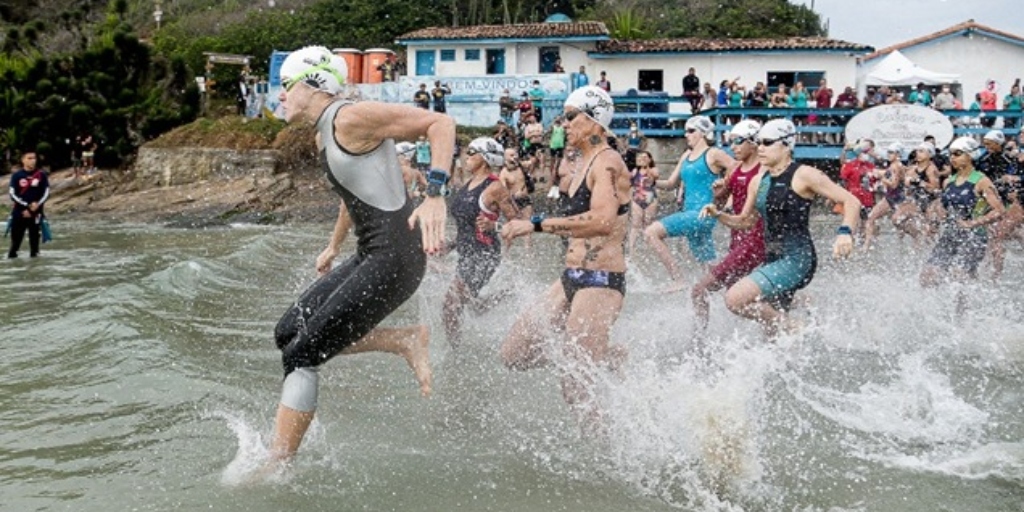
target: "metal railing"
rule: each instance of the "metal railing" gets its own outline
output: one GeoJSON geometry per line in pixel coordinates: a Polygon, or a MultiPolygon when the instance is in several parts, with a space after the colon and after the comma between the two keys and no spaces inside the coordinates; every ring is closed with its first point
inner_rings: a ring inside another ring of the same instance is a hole
{"type": "MultiPolygon", "coordinates": [[[[721,141],[737,120],[750,118],[762,121],[769,119],[786,118],[793,121],[800,136],[794,152],[797,158],[820,159],[838,158],[844,142],[845,123],[864,109],[770,108],[717,108],[702,110],[700,114],[710,117],[715,123],[716,140],[721,141]]],[[[681,113],[669,112],[671,103],[688,104],[688,99],[681,97],[662,97],[658,98],[623,96],[614,96],[616,111],[611,130],[618,135],[627,135],[630,122],[637,122],[641,132],[647,137],[668,138],[680,138],[684,136],[684,122],[692,116],[689,112],[681,113]]],[[[981,119],[1004,120],[1002,130],[1007,137],[1015,136],[1021,132],[1022,111],[1010,110],[942,110],[943,114],[949,117],[954,127],[954,136],[969,135],[980,136],[993,128],[981,124],[981,119]]]]}

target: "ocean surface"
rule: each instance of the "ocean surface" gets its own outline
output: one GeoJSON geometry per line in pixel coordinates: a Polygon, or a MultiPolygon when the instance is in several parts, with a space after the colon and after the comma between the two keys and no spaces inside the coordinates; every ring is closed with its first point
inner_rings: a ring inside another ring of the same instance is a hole
{"type": "MultiPolygon", "coordinates": [[[[819,270],[796,312],[806,324],[802,332],[765,344],[757,327],[726,312],[721,295],[713,296],[708,335],[696,337],[689,294],[664,295],[661,265],[638,258],[631,263],[626,304],[612,337],[631,353],[620,375],[601,375],[596,385],[604,417],[600,435],[584,435],[562,400],[555,367],[515,373],[501,366],[497,349],[517,314],[558,277],[560,248],[554,237],[535,237],[533,250],[514,245],[485,293],[509,289],[511,297],[488,312],[466,315],[464,345],[451,350],[440,325],[440,303],[453,275],[455,255],[433,262],[419,293],[387,321],[392,325],[430,324],[436,392],[424,400],[403,359],[370,353],[336,358],[323,366],[318,416],[292,468],[259,483],[246,482],[249,471],[263,460],[283,375],[271,334],[278,319],[314,277],[314,259],[326,242],[331,225],[239,226],[200,230],[54,221],[55,242],[45,245],[42,258],[0,261],[0,510],[5,511],[506,511],[1024,511],[1024,261],[1021,247],[1012,243],[1001,283],[964,286],[970,309],[956,312],[955,285],[924,291],[916,282],[927,253],[885,231],[877,251],[842,262],[830,261],[831,227],[818,228],[819,270]],[[698,358],[697,344],[711,353],[698,358]]],[[[677,242],[688,280],[702,273],[677,242]]],[[[718,248],[724,252],[726,233],[720,228],[718,248]]]]}

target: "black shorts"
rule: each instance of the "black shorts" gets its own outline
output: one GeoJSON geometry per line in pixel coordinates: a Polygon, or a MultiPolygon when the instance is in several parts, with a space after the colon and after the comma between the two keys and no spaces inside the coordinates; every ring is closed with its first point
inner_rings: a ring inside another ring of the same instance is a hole
{"type": "Polygon", "coordinates": [[[618,291],[621,295],[625,296],[626,289],[625,280],[625,274],[621,272],[612,272],[600,270],[596,270],[573,268],[566,268],[561,277],[561,282],[563,286],[567,301],[571,304],[577,292],[586,288],[606,288],[618,291]]]}

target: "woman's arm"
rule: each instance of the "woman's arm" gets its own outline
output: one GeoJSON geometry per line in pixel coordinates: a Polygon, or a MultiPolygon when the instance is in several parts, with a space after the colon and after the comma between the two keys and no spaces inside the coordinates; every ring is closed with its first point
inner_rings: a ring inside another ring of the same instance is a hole
{"type": "Polygon", "coordinates": [[[330,240],[327,246],[316,259],[316,270],[321,275],[328,273],[331,269],[333,261],[340,251],[340,248],[347,236],[349,231],[352,226],[352,221],[344,202],[342,201],[339,206],[339,214],[330,240]]]}
{"type": "Polygon", "coordinates": [[[981,194],[990,207],[990,209],[986,214],[974,219],[967,221],[962,221],[962,226],[966,228],[973,228],[991,224],[997,221],[1005,213],[1005,208],[998,193],[990,179],[986,177],[979,181],[975,188],[976,192],[981,194]]]}
{"type": "Polygon", "coordinates": [[[709,216],[717,218],[723,224],[732,229],[745,230],[752,228],[756,223],[760,215],[755,208],[758,191],[764,172],[757,176],[748,184],[748,188],[746,200],[740,212],[731,214],[721,212],[715,204],[711,204],[704,207],[701,212],[701,216],[709,216]]]}
{"type": "Polygon", "coordinates": [[[794,176],[794,191],[806,198],[808,193],[824,197],[834,202],[843,204],[843,223],[837,231],[836,239],[833,245],[833,256],[843,257],[848,255],[853,249],[853,233],[857,231],[860,219],[860,213],[862,206],[859,200],[847,190],[839,186],[818,169],[805,165],[798,168],[794,176]]]}

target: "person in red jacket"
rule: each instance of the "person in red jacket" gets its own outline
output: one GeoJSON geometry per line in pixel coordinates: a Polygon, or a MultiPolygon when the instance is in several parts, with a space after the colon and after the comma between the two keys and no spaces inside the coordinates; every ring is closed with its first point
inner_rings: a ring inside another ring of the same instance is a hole
{"type": "Polygon", "coordinates": [[[869,212],[874,207],[875,199],[872,190],[871,177],[875,168],[874,159],[875,143],[869,139],[863,139],[854,143],[848,143],[840,158],[841,167],[840,176],[843,186],[860,201],[861,205],[860,217],[861,221],[866,220],[869,212]],[[848,160],[847,151],[853,151],[857,157],[848,160]]]}

